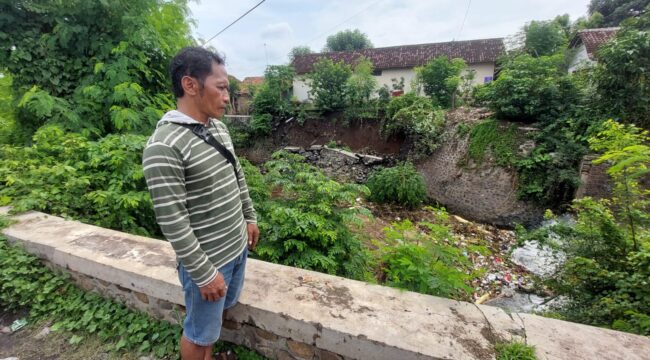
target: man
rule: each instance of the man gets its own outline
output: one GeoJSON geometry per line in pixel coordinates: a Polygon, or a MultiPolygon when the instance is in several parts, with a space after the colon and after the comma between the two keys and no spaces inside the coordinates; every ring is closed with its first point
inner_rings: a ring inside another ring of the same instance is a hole
{"type": "MultiPolygon", "coordinates": [[[[223,310],[236,304],[243,284],[244,272],[248,249],[253,250],[259,238],[256,215],[239,162],[232,165],[222,153],[195,134],[191,128],[198,125],[208,130],[216,140],[234,154],[233,145],[226,126],[217,119],[223,115],[229,100],[229,82],[223,59],[219,55],[199,47],[190,47],[180,51],[172,61],[170,68],[173,90],[177,100],[177,109],[164,114],[147,144],[143,156],[144,173],[153,202],[158,224],[177,255],[179,278],[184,290],[186,313],[180,345],[181,358],[185,360],[212,359],[212,345],[219,339],[223,310]]],[[[218,354],[224,359],[230,358],[223,354],[218,354]]]]}

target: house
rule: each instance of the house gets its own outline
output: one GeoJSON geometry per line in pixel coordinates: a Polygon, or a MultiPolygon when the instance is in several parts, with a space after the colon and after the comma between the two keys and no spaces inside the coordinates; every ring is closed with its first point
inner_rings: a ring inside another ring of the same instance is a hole
{"type": "Polygon", "coordinates": [[[252,100],[253,92],[253,88],[260,85],[264,82],[264,76],[258,76],[256,77],[245,77],[239,84],[239,92],[237,98],[237,102],[236,107],[238,115],[239,114],[245,115],[249,114],[250,104],[252,100]]]}
{"type": "Polygon", "coordinates": [[[393,83],[392,79],[399,80],[404,77],[404,90],[409,91],[415,75],[414,68],[425,64],[433,58],[444,55],[450,58],[463,58],[468,65],[469,69],[475,71],[474,85],[491,81],[494,76],[496,60],[500,56],[505,53],[505,46],[502,38],[486,39],[397,46],[349,51],[309,54],[296,56],[292,63],[298,76],[294,79],[293,94],[300,101],[308,100],[309,86],[302,75],[311,72],[315,63],[321,58],[328,58],[336,62],[343,61],[348,64],[354,64],[358,58],[364,57],[372,61],[379,88],[387,85],[390,89],[393,83]]]}
{"type": "Polygon", "coordinates": [[[609,28],[601,28],[580,30],[573,38],[568,46],[576,52],[570,64],[568,72],[572,73],[582,68],[595,64],[596,60],[596,54],[597,50],[600,46],[613,38],[618,30],[618,27],[613,27],[609,28]]]}

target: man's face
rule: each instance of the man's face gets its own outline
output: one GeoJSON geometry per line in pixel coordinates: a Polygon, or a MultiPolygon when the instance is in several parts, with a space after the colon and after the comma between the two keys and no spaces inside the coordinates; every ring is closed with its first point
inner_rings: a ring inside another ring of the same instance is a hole
{"type": "Polygon", "coordinates": [[[210,75],[206,77],[202,89],[200,90],[198,100],[201,111],[210,118],[220,118],[225,113],[226,107],[229,102],[229,80],[224,66],[212,62],[212,71],[210,75]]]}

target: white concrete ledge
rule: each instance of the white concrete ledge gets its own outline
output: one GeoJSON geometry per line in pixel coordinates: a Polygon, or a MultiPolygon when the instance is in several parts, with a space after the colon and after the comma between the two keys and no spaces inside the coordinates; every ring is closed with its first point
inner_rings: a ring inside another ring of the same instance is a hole
{"type": "MultiPolygon", "coordinates": [[[[525,314],[508,314],[499,308],[483,306],[413,293],[251,259],[246,272],[246,283],[239,305],[228,313],[229,324],[225,324],[224,338],[256,349],[271,358],[318,359],[494,359],[493,344],[497,341],[524,341],[536,347],[539,359],[650,359],[650,338],[525,314]]],[[[22,243],[27,250],[60,267],[176,304],[182,304],[183,300],[175,268],[174,254],[168,243],[109,230],[35,212],[15,216],[17,223],[4,230],[4,234],[10,241],[22,243]]]]}

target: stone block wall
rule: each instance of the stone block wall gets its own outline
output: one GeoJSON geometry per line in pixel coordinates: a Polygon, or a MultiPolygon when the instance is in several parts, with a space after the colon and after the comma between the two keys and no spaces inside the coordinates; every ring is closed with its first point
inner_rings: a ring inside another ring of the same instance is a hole
{"type": "MultiPolygon", "coordinates": [[[[120,285],[112,283],[108,281],[92,277],[76,271],[66,271],[79,287],[87,291],[97,292],[104,297],[113,299],[124,304],[132,309],[150,314],[156,318],[164,320],[174,324],[180,324],[185,315],[185,307],[180,304],[176,304],[166,300],[157,298],[142,292],[136,291],[120,285]]],[[[56,269],[56,267],[50,263],[48,266],[56,269]]]]}
{"type": "Polygon", "coordinates": [[[587,154],[582,160],[580,166],[580,172],[581,184],[576,193],[576,198],[590,197],[597,199],[610,198],[612,194],[613,183],[607,173],[608,165],[607,163],[593,164],[593,161],[599,157],[599,155],[593,154],[587,154]]]}
{"type": "MultiPolygon", "coordinates": [[[[465,122],[477,122],[489,114],[464,114],[465,109],[460,108],[448,113],[448,124],[443,134],[444,142],[430,157],[416,164],[419,171],[425,178],[429,196],[446,206],[449,211],[472,220],[502,226],[512,226],[516,224],[534,224],[542,219],[543,209],[518,199],[517,190],[517,170],[504,168],[496,165],[493,159],[487,157],[482,164],[476,164],[466,158],[469,140],[469,136],[458,135],[458,124],[465,122]]],[[[518,150],[524,154],[535,146],[529,142],[523,142],[518,150]]],[[[523,127],[519,132],[534,131],[523,127]]]]}

